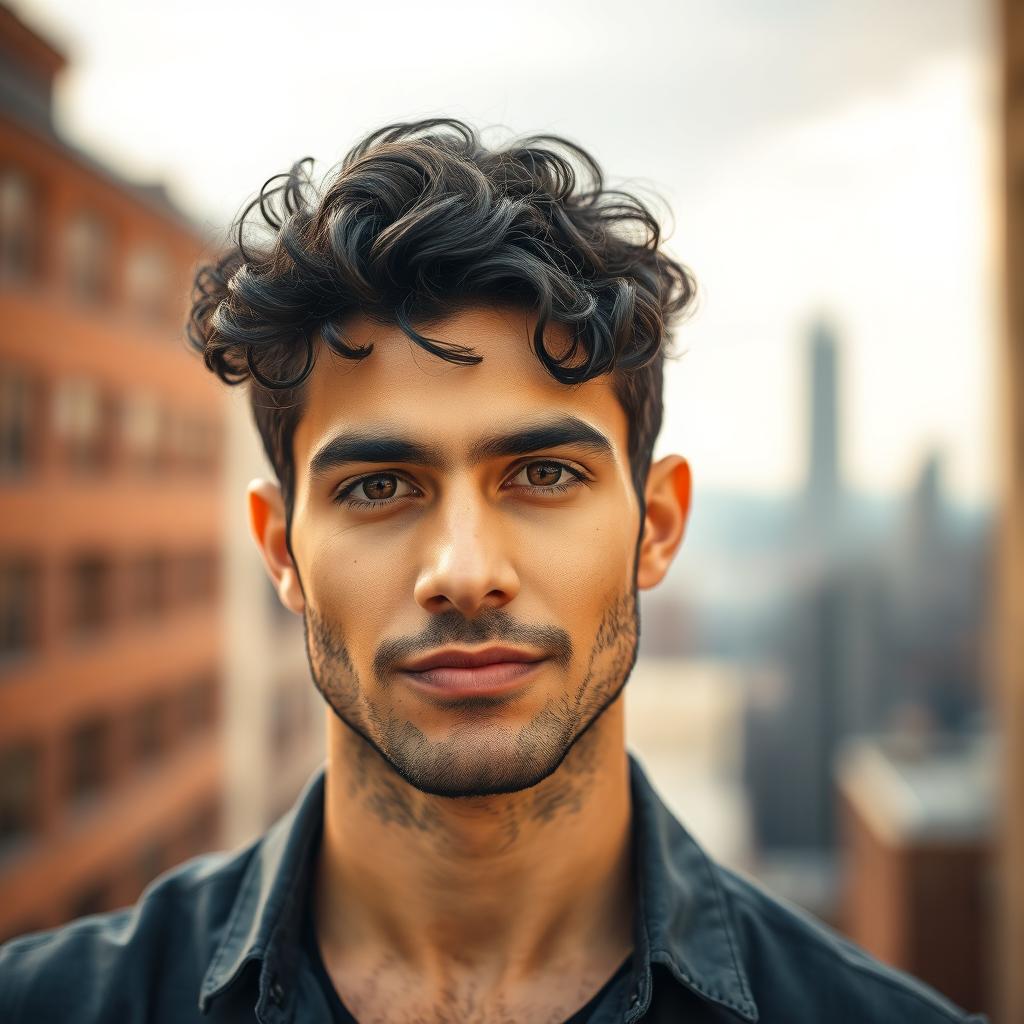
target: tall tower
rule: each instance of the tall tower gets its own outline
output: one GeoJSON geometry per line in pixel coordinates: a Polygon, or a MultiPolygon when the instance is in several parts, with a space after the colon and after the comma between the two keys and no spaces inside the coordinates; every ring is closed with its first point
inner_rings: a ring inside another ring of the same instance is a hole
{"type": "Polygon", "coordinates": [[[842,489],[839,450],[838,369],[838,349],[836,335],[826,321],[820,320],[811,328],[809,349],[809,402],[810,406],[808,460],[805,490],[805,519],[808,541],[829,544],[837,540],[842,489]]]}

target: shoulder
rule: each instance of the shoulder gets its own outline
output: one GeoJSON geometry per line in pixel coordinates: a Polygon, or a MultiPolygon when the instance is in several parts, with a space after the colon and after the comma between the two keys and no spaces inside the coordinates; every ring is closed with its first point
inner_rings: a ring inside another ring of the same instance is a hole
{"type": "Polygon", "coordinates": [[[225,926],[252,850],[247,849],[235,854],[209,854],[190,860],[153,881],[133,907],[82,918],[56,929],[22,936],[0,946],[0,1021],[15,1024],[53,1020],[94,1024],[110,1021],[120,1024],[153,1019],[149,1009],[156,993],[173,993],[180,1011],[196,1010],[200,980],[225,926]]]}
{"type": "Polygon", "coordinates": [[[885,965],[808,914],[771,895],[750,880],[717,864],[716,868],[738,946],[736,952],[746,970],[762,1020],[857,1022],[861,1024],[898,1020],[907,1024],[964,1024],[984,1018],[970,1016],[931,987],[908,974],[885,965]]]}

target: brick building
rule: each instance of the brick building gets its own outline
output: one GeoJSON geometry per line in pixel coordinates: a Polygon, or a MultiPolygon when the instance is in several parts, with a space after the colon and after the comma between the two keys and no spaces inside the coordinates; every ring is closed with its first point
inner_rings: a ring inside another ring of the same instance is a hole
{"type": "Polygon", "coordinates": [[[0,6],[0,938],[132,901],[158,871],[220,841],[223,768],[219,706],[224,655],[221,637],[223,393],[182,341],[189,278],[204,241],[159,189],[131,185],[61,139],[51,125],[51,88],[64,56],[0,6]]]}

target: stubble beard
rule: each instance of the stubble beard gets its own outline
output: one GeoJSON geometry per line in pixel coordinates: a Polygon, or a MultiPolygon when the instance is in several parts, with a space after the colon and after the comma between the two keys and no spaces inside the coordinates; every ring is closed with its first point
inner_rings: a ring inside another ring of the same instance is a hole
{"type": "MultiPolygon", "coordinates": [[[[307,655],[314,684],[336,716],[384,759],[400,777],[422,793],[447,797],[478,797],[518,792],[535,786],[557,770],[577,742],[619,696],[635,664],[640,626],[636,584],[622,591],[606,606],[592,643],[587,665],[577,685],[550,699],[523,727],[503,723],[500,702],[483,715],[470,709],[452,711],[452,727],[446,739],[432,740],[413,722],[400,716],[373,695],[392,692],[387,685],[369,689],[355,670],[341,631],[308,606],[304,618],[307,655]]],[[[456,614],[440,625],[449,642],[514,641],[528,630],[516,625],[506,612],[499,610],[469,622],[456,614]]]]}

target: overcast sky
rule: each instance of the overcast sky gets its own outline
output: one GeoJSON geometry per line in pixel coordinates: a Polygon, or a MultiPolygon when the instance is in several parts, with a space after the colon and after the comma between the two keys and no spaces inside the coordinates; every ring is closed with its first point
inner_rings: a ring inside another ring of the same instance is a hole
{"type": "Polygon", "coordinates": [[[571,0],[522,0],[514,5],[478,2],[229,2],[214,0],[17,0],[14,10],[67,51],[71,62],[57,92],[57,124],[65,135],[128,175],[165,181],[178,202],[204,224],[220,229],[267,178],[308,153],[326,169],[366,130],[385,122],[444,112],[518,132],[558,131],[594,151],[613,179],[661,193],[674,215],[673,251],[693,268],[702,290],[700,310],[678,337],[687,354],[670,371],[662,449],[689,455],[699,485],[774,494],[797,486],[803,471],[806,423],[804,336],[813,317],[827,315],[842,336],[843,457],[851,484],[875,492],[905,490],[929,446],[945,449],[950,482],[961,499],[985,499],[992,487],[991,381],[996,323],[996,86],[989,4],[983,0],[571,0]]]}

